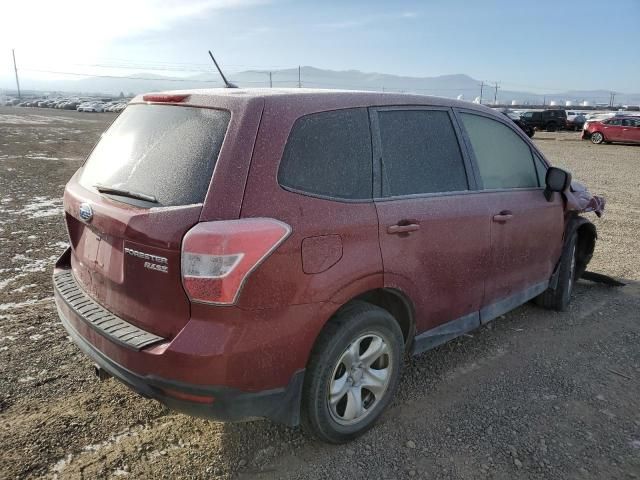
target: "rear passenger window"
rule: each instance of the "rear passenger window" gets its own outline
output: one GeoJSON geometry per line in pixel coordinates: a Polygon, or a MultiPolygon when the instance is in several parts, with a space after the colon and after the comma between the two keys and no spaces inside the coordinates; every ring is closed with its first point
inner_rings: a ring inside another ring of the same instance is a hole
{"type": "Polygon", "coordinates": [[[397,196],[414,194],[459,191],[468,189],[466,174],[458,141],[448,112],[439,110],[387,110],[378,112],[383,164],[382,187],[383,196],[397,196]]]}
{"type": "Polygon", "coordinates": [[[501,189],[538,187],[538,177],[530,148],[527,143],[523,140],[510,128],[498,121],[474,114],[462,113],[462,120],[471,142],[482,180],[485,189],[501,189]]]}
{"type": "Polygon", "coordinates": [[[357,108],[312,114],[299,118],[295,123],[288,139],[278,173],[278,180],[281,186],[308,193],[336,198],[351,199],[372,199],[372,155],[370,129],[367,108],[357,108]]]}

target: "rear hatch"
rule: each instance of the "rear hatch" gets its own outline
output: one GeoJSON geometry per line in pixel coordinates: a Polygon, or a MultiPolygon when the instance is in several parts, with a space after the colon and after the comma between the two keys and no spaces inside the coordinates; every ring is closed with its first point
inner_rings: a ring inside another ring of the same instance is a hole
{"type": "Polygon", "coordinates": [[[199,221],[201,210],[230,120],[230,111],[177,105],[139,104],[127,107],[103,135],[84,165],[67,185],[64,198],[66,223],[72,247],[71,264],[75,278],[90,296],[114,314],[139,327],[163,337],[173,337],[184,325],[190,317],[190,304],[182,286],[180,267],[180,246],[184,234],[199,221]]]}

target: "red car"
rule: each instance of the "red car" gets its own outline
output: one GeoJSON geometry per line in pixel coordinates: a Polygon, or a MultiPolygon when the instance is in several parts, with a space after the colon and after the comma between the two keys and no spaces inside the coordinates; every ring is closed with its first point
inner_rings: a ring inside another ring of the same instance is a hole
{"type": "Polygon", "coordinates": [[[616,142],[627,143],[640,143],[640,117],[636,116],[616,116],[605,120],[593,121],[588,121],[585,125],[583,130],[582,139],[591,139],[592,143],[596,144],[616,142]]]}
{"type": "Polygon", "coordinates": [[[76,343],[96,363],[99,374],[114,376],[143,395],[190,414],[231,421],[262,416],[291,426],[302,422],[321,439],[335,443],[347,441],[369,429],[391,400],[398,384],[405,354],[423,352],[476,328],[531,299],[549,308],[566,309],[575,282],[591,258],[596,238],[595,226],[577,213],[602,209],[602,202],[571,181],[568,173],[551,165],[512,120],[488,108],[459,101],[410,95],[320,91],[223,89],[150,94],[136,97],[113,123],[64,190],[64,210],[71,246],[56,263],[53,280],[60,319],[76,343]]]}

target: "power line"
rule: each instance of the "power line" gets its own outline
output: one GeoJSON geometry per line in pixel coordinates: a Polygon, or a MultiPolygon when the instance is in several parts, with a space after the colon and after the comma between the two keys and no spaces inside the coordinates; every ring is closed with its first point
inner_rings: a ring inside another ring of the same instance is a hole
{"type": "Polygon", "coordinates": [[[22,69],[28,71],[42,73],[88,77],[123,79],[125,79],[155,81],[190,82],[199,83],[219,83],[218,81],[213,79],[209,80],[189,79],[181,79],[173,77],[164,77],[160,78],[142,77],[124,76],[97,74],[90,74],[74,72],[69,72],[35,69],[22,69]]]}
{"type": "MultiPolygon", "coordinates": [[[[91,74],[75,72],[68,72],[37,69],[21,69],[25,71],[63,75],[101,78],[124,79],[136,80],[157,81],[179,82],[194,83],[205,83],[209,84],[213,83],[217,84],[221,82],[215,79],[202,79],[182,78],[168,77],[156,78],[150,77],[128,76],[109,75],[99,74],[91,74]]],[[[241,83],[251,83],[255,84],[258,83],[263,84],[263,81],[244,81],[241,83]]],[[[287,82],[285,79],[278,82],[287,82]]]]}
{"type": "MultiPolygon", "coordinates": [[[[109,66],[114,64],[129,66],[179,66],[202,67],[204,70],[211,66],[207,63],[191,62],[147,61],[135,61],[122,59],[105,58],[96,61],[96,64],[109,66]]],[[[225,64],[226,67],[236,67],[267,70],[272,69],[278,69],[295,68],[290,65],[269,65],[239,64],[225,64]]],[[[75,65],[90,65],[77,63],[75,65]]]]}
{"type": "MultiPolygon", "coordinates": [[[[262,70],[252,71],[251,73],[269,75],[269,81],[265,80],[231,80],[245,85],[266,86],[272,87],[276,84],[294,87],[310,86],[331,87],[346,89],[355,89],[379,92],[380,88],[367,85],[354,85],[308,80],[302,81],[301,66],[298,66],[298,75],[297,80],[294,78],[277,80],[273,79],[273,74],[280,71],[262,70]]],[[[213,86],[220,86],[220,82],[216,79],[196,79],[187,77],[183,78],[164,76],[157,78],[142,76],[97,74],[60,70],[53,70],[21,67],[20,71],[34,72],[82,77],[107,78],[119,80],[135,80],[199,84],[207,84],[213,86]]],[[[409,88],[404,90],[416,93],[422,92],[427,93],[431,92],[441,95],[445,92],[460,92],[473,91],[478,87],[461,87],[457,88],[409,88]]],[[[12,51],[14,62],[14,67],[19,97],[21,93],[18,75],[17,63],[15,59],[15,51],[12,51]]],[[[501,82],[491,82],[494,90],[494,103],[497,103],[497,93],[501,86],[501,82]]],[[[489,84],[485,81],[480,82],[480,104],[484,99],[484,88],[489,84]]],[[[615,104],[615,98],[619,93],[611,91],[608,99],[610,107],[615,104]]],[[[382,86],[382,91],[399,91],[391,86],[382,86]]],[[[100,64],[91,64],[95,67],[112,68],[114,67],[100,64]]],[[[598,99],[603,100],[607,97],[590,96],[594,101],[598,99]]],[[[543,98],[543,105],[547,104],[546,94],[543,98]]],[[[287,76],[293,77],[293,72],[289,71],[287,76]]],[[[133,69],[136,67],[122,67],[126,69],[133,69]]],[[[212,70],[201,70],[208,73],[212,70]]],[[[296,71],[292,67],[290,70],[296,71]]]]}

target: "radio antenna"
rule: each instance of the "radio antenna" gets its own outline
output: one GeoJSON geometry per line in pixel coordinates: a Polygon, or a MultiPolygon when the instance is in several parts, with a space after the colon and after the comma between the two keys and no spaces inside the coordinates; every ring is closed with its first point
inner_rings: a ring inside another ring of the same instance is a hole
{"type": "Polygon", "coordinates": [[[225,88],[239,88],[234,84],[228,81],[219,66],[211,51],[209,50],[208,52],[211,58],[221,77],[225,85],[225,88]]]}

